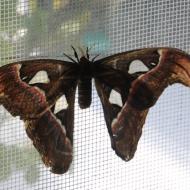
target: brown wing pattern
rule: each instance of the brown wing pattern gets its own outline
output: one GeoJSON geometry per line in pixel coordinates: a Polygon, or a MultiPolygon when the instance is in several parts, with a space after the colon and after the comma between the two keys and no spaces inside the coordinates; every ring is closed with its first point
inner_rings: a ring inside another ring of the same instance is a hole
{"type": "Polygon", "coordinates": [[[41,155],[42,159],[46,166],[50,166],[53,173],[60,174],[64,173],[68,170],[70,165],[72,161],[72,154],[73,138],[74,116],[74,106],[75,92],[75,88],[71,89],[67,91],[66,96],[67,101],[68,105],[67,109],[63,109],[56,114],[50,109],[45,112],[39,119],[31,120],[25,120],[26,130],[27,134],[33,142],[35,147],[41,155]]]}
{"type": "MultiPolygon", "coordinates": [[[[103,60],[100,64],[108,65],[115,70],[111,75],[105,75],[105,78],[97,74],[96,87],[103,106],[105,118],[110,136],[111,137],[112,147],[118,156],[127,161],[133,158],[142,130],[149,108],[154,105],[163,91],[168,85],[178,82],[183,84],[186,86],[190,86],[190,56],[184,52],[173,48],[148,48],[128,52],[115,55],[116,56],[111,56],[103,60]],[[149,71],[138,73],[134,73],[130,75],[128,71],[130,63],[135,60],[139,60],[148,67],[149,71]],[[120,93],[121,97],[126,96],[123,102],[123,106],[120,107],[110,103],[109,100],[111,89],[117,90],[119,88],[118,92],[120,93]],[[123,80],[124,77],[118,77],[116,71],[119,71],[123,75],[129,79],[123,80]]],[[[110,70],[106,70],[108,71],[113,72],[110,70]]]]}
{"type": "MultiPolygon", "coordinates": [[[[74,104],[76,87],[81,78],[82,60],[85,59],[89,65],[90,71],[85,70],[91,81],[91,77],[95,77],[95,85],[102,104],[105,118],[109,134],[111,139],[112,147],[118,156],[127,161],[133,157],[136,149],[149,108],[154,105],[159,97],[167,86],[176,82],[184,84],[186,86],[190,86],[190,56],[184,52],[173,48],[146,48],[144,49],[134,50],[110,56],[92,63],[84,57],[80,59],[78,65],[74,60],[74,63],[56,60],[44,59],[24,61],[13,63],[0,68],[0,103],[14,116],[19,116],[25,123],[27,134],[40,154],[45,165],[50,167],[53,173],[61,174],[67,171],[72,160],[73,131],[74,119],[74,104]],[[129,72],[131,65],[135,61],[140,61],[142,66],[146,66],[147,71],[136,71],[132,73],[129,72]],[[57,112],[55,108],[58,100],[63,95],[68,106],[62,109],[57,112]],[[47,73],[47,82],[33,80],[40,71],[47,73]],[[118,104],[111,99],[113,90],[118,93],[121,100],[118,104]]],[[[89,106],[91,99],[87,98],[86,93],[91,94],[90,89],[91,85],[84,85],[81,89],[82,103],[84,108],[89,106]]]]}
{"type": "Polygon", "coordinates": [[[0,68],[0,103],[14,116],[19,116],[25,123],[27,134],[33,142],[34,145],[40,154],[45,165],[51,167],[52,172],[60,174],[67,171],[72,160],[73,129],[74,113],[74,105],[75,93],[77,81],[75,72],[76,68],[72,66],[72,63],[55,60],[46,60],[32,60],[19,62],[4,66],[0,68]],[[67,108],[61,110],[57,113],[55,113],[54,109],[56,102],[61,96],[65,96],[68,106],[67,108]],[[48,77],[48,81],[45,83],[38,81],[30,84],[30,81],[41,71],[46,73],[48,77]]]}
{"type": "Polygon", "coordinates": [[[0,103],[14,116],[19,116],[24,119],[29,118],[34,118],[39,116],[48,106],[45,95],[41,90],[34,87],[29,86],[28,84],[22,81],[19,75],[19,71],[22,65],[18,64],[13,64],[13,65],[2,67],[0,70],[0,103]],[[33,104],[30,103],[33,102],[33,104]]]}

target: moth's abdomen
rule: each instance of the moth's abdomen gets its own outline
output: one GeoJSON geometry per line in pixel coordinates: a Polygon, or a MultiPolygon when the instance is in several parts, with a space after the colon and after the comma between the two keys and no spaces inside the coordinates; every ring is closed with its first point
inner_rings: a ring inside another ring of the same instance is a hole
{"type": "Polygon", "coordinates": [[[78,99],[79,105],[81,109],[84,109],[89,107],[91,103],[91,99],[92,89],[91,78],[87,78],[83,79],[79,79],[78,84],[78,99]]]}

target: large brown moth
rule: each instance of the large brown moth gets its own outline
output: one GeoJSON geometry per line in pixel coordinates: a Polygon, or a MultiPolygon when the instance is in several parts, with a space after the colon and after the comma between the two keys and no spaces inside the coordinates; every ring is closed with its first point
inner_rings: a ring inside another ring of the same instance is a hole
{"type": "Polygon", "coordinates": [[[26,128],[26,133],[33,142],[33,144],[40,154],[45,165],[51,167],[51,172],[59,174],[65,173],[68,169],[72,160],[73,131],[74,117],[74,104],[76,87],[78,86],[78,100],[80,108],[86,108],[90,106],[91,102],[91,82],[94,77],[97,92],[102,104],[105,119],[111,141],[111,145],[118,156],[127,161],[133,158],[142,130],[149,108],[154,105],[166,87],[174,83],[181,83],[186,86],[190,86],[190,55],[178,49],[161,47],[162,48],[146,48],[120,53],[95,61],[95,59],[90,60],[88,51],[79,59],[75,49],[74,53],[76,60],[68,56],[71,61],[67,61],[48,59],[40,59],[21,61],[2,66],[0,69],[0,103],[14,116],[20,116],[20,119],[24,121],[26,128]],[[130,72],[130,67],[136,60],[147,69],[143,71],[130,72]],[[59,97],[63,97],[67,106],[56,112],[55,108],[59,97]],[[44,72],[47,76],[47,81],[41,82],[33,80],[39,72],[44,72]],[[113,92],[117,92],[121,99],[120,103],[112,102],[111,95],[113,92]]]}

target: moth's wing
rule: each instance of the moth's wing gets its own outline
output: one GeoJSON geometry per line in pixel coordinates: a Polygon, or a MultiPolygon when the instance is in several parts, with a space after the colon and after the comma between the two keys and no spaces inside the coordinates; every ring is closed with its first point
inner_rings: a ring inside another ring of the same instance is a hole
{"type": "MultiPolygon", "coordinates": [[[[137,143],[140,137],[142,129],[147,113],[146,109],[139,115],[137,110],[131,108],[129,114],[122,113],[124,118],[126,116],[130,124],[126,124],[126,126],[120,126],[120,127],[116,134],[115,130],[112,126],[115,120],[117,120],[118,116],[121,115],[121,111],[124,106],[128,108],[127,101],[131,90],[132,83],[142,76],[154,68],[159,62],[160,56],[158,48],[149,48],[145,49],[141,49],[118,54],[99,60],[94,63],[95,83],[97,91],[101,101],[108,130],[111,139],[112,147],[118,155],[123,159],[128,160],[132,158],[134,153],[136,149],[137,143]],[[125,151],[130,153],[125,156],[120,152],[121,147],[116,146],[117,141],[126,137],[121,146],[125,147],[125,151]],[[122,136],[123,132],[123,128],[127,129],[129,136],[122,136]],[[136,68],[132,68],[138,63],[136,68]],[[114,95],[116,99],[114,101],[114,95]],[[134,140],[136,142],[131,142],[134,140]]],[[[143,92],[146,94],[146,91],[143,92]]]]}
{"type": "MultiPolygon", "coordinates": [[[[112,147],[114,150],[114,141],[112,132],[111,125],[113,121],[117,116],[121,109],[127,99],[131,83],[134,79],[130,76],[126,76],[121,73],[118,72],[113,69],[109,69],[107,68],[105,72],[110,72],[107,75],[99,77],[95,77],[95,84],[99,98],[100,98],[102,105],[105,119],[109,134],[111,138],[112,147]],[[115,102],[114,99],[111,99],[115,93],[115,102]]],[[[100,71],[101,73],[101,68],[100,71]]]]}
{"type": "Polygon", "coordinates": [[[0,103],[14,116],[20,116],[21,119],[25,121],[27,134],[32,140],[34,145],[41,155],[43,160],[46,165],[52,167],[52,172],[57,173],[62,173],[66,172],[72,159],[73,124],[74,120],[74,103],[77,80],[77,64],[61,61],[40,59],[42,60],[35,60],[23,61],[4,66],[0,68],[0,103]],[[56,113],[55,107],[58,99],[63,96],[65,97],[64,101],[68,106],[60,110],[56,113]]]}
{"type": "Polygon", "coordinates": [[[74,67],[72,63],[55,60],[47,60],[43,59],[41,60],[31,60],[18,62],[3,66],[0,69],[0,103],[14,116],[19,116],[23,119],[32,118],[38,118],[47,109],[52,106],[59,97],[59,96],[64,93],[59,90],[63,87],[64,88],[75,86],[76,78],[69,78],[69,73],[73,73],[72,77],[75,75],[74,71],[74,67]],[[47,76],[46,75],[47,81],[45,82],[41,82],[41,79],[38,78],[39,82],[38,81],[34,82],[34,80],[40,72],[44,72],[47,76]],[[60,78],[64,76],[65,78],[61,82],[60,78]]]}
{"type": "Polygon", "coordinates": [[[39,119],[31,120],[26,120],[25,123],[26,127],[26,131],[31,140],[32,140],[35,147],[41,155],[42,159],[46,166],[51,167],[51,172],[58,174],[63,174],[68,170],[70,165],[72,161],[73,149],[72,151],[73,143],[73,138],[74,116],[74,109],[75,93],[76,87],[66,90],[64,94],[68,105],[66,108],[62,109],[56,113],[54,107],[45,112],[39,119]]]}
{"type": "Polygon", "coordinates": [[[125,103],[127,99],[130,87],[132,82],[141,75],[149,71],[154,68],[159,61],[160,56],[156,48],[147,49],[149,48],[145,49],[142,49],[129,51],[127,52],[121,53],[111,56],[105,58],[94,62],[94,67],[93,67],[95,79],[95,81],[104,84],[104,88],[109,88],[109,95],[112,90],[114,90],[120,94],[122,101],[122,103],[125,103]],[[138,61],[138,65],[135,69],[134,66],[138,61]]]}
{"type": "Polygon", "coordinates": [[[129,160],[133,157],[137,147],[137,144],[141,135],[142,131],[143,124],[145,123],[146,116],[150,107],[154,105],[164,90],[169,85],[176,83],[180,83],[186,86],[190,87],[190,55],[180,50],[172,48],[157,48],[160,55],[159,61],[153,69],[137,78],[132,84],[130,92],[127,101],[119,114],[116,119],[112,124],[112,131],[117,140],[115,142],[115,147],[123,159],[129,160]]]}
{"type": "Polygon", "coordinates": [[[136,149],[149,108],[155,104],[158,98],[167,86],[176,82],[180,82],[186,85],[190,84],[189,76],[190,70],[188,65],[190,60],[189,55],[179,50],[172,48],[147,48],[123,53],[108,57],[99,61],[95,62],[94,70],[95,74],[95,82],[98,93],[102,103],[105,119],[111,139],[112,147],[121,158],[127,161],[133,158],[136,149]],[[133,72],[135,73],[129,72],[131,64],[135,61],[140,61],[140,63],[147,67],[147,70],[133,72]],[[113,90],[117,91],[121,95],[122,105],[116,105],[110,101],[110,95],[113,90]]]}

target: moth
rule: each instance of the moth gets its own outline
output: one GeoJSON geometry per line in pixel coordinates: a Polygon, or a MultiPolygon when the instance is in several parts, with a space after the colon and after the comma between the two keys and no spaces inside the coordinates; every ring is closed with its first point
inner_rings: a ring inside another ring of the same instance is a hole
{"type": "Polygon", "coordinates": [[[139,140],[141,135],[144,123],[150,107],[154,105],[166,87],[175,83],[181,83],[186,86],[190,86],[190,55],[178,49],[163,47],[156,48],[147,48],[134,50],[116,54],[99,60],[91,59],[87,48],[86,53],[79,58],[75,49],[73,48],[75,58],[67,56],[69,61],[49,59],[40,59],[20,61],[0,67],[0,103],[14,116],[19,116],[24,122],[27,135],[33,142],[34,146],[40,154],[45,165],[51,168],[51,172],[58,174],[63,174],[68,170],[72,160],[73,151],[72,150],[73,142],[74,108],[75,93],[78,85],[78,101],[80,108],[84,109],[89,107],[91,103],[91,98],[92,78],[94,78],[96,89],[101,102],[108,131],[111,141],[111,145],[116,154],[124,160],[128,161],[133,158],[139,140]],[[146,70],[132,72],[130,71],[134,61],[138,61],[146,70]],[[55,111],[56,103],[63,96],[66,106],[57,112],[55,111]],[[39,82],[34,80],[39,72],[44,72],[47,76],[47,81],[43,82],[39,82]],[[111,98],[113,92],[117,92],[121,100],[119,103],[113,102],[111,98]]]}

